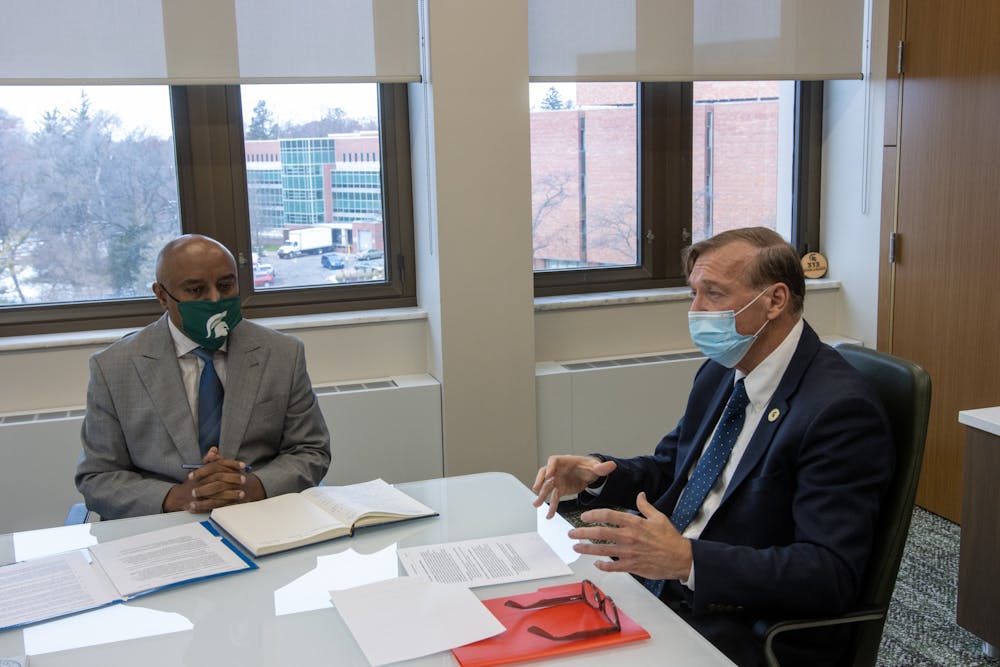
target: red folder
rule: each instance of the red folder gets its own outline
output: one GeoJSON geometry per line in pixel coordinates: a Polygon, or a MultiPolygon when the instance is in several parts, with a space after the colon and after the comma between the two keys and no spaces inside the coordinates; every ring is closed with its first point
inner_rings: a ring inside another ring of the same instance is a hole
{"type": "Polygon", "coordinates": [[[621,631],[577,640],[551,640],[526,631],[529,626],[535,625],[556,636],[564,636],[577,631],[608,627],[610,623],[603,614],[582,601],[531,610],[522,610],[506,606],[505,602],[512,599],[525,605],[544,599],[578,594],[581,589],[581,582],[543,588],[533,593],[483,600],[484,604],[505,627],[506,631],[494,637],[453,649],[453,654],[463,667],[486,667],[585,651],[649,638],[649,634],[618,608],[621,631]]]}

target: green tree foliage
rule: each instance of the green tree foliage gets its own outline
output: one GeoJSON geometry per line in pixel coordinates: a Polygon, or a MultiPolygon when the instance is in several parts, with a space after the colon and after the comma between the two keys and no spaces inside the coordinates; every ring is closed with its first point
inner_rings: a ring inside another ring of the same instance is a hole
{"type": "Polygon", "coordinates": [[[246,129],[246,139],[253,140],[265,140],[277,138],[277,126],[273,118],[273,114],[267,109],[265,100],[259,100],[255,105],[252,119],[250,124],[246,129]]]}

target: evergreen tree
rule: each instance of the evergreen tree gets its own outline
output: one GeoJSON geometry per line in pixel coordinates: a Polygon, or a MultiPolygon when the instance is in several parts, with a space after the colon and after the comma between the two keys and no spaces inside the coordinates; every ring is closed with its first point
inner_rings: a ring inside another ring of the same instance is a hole
{"type": "Polygon", "coordinates": [[[251,140],[258,140],[275,139],[277,136],[277,130],[276,125],[273,119],[273,114],[267,109],[265,100],[259,100],[254,108],[254,114],[250,124],[246,132],[246,139],[251,140]]]}
{"type": "Polygon", "coordinates": [[[541,108],[547,110],[556,110],[566,108],[568,106],[564,104],[558,91],[553,85],[548,90],[545,97],[541,103],[541,108]]]}

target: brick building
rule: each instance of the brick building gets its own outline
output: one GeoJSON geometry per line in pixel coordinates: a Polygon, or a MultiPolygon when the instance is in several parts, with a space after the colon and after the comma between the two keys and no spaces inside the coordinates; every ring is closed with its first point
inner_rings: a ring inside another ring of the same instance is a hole
{"type": "MultiPolygon", "coordinates": [[[[570,108],[531,110],[532,214],[536,270],[594,266],[632,265],[638,262],[636,246],[637,212],[637,124],[636,85],[628,83],[577,84],[575,100],[570,108]]],[[[692,233],[695,241],[728,228],[751,225],[776,226],[779,82],[711,82],[695,84],[692,147],[692,233]]]]}

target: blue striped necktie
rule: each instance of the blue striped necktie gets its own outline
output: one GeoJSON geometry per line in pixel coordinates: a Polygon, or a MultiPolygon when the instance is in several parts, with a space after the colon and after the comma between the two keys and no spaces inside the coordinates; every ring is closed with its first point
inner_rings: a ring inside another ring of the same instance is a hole
{"type": "Polygon", "coordinates": [[[683,532],[698,513],[705,499],[728,461],[734,445],[742,430],[746,411],[749,402],[742,377],[736,384],[711,440],[697,464],[682,493],[670,520],[679,532],[683,532]]]}
{"type": "Polygon", "coordinates": [[[200,378],[198,392],[198,426],[199,446],[203,457],[211,447],[219,445],[224,394],[224,390],[213,363],[213,352],[204,348],[199,347],[191,351],[205,363],[200,378]]]}

